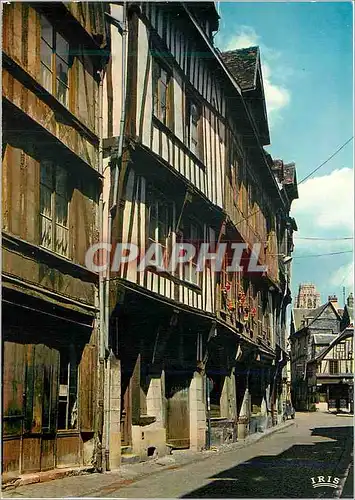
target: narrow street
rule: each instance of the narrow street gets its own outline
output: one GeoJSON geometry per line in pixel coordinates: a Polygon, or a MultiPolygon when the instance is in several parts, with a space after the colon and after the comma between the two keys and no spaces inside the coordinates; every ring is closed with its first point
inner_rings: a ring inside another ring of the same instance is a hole
{"type": "Polygon", "coordinates": [[[241,449],[225,452],[217,452],[207,459],[197,461],[181,467],[171,459],[170,466],[158,472],[149,472],[149,463],[144,475],[134,477],[127,472],[129,467],[103,475],[94,474],[89,476],[71,477],[46,483],[26,486],[5,492],[2,496],[11,498],[36,497],[76,497],[173,498],[335,498],[353,498],[352,471],[346,479],[352,459],[353,427],[352,418],[332,415],[324,413],[298,413],[294,424],[241,449]],[[313,488],[311,477],[317,481],[318,476],[330,477],[339,477],[341,486],[336,488],[325,487],[313,488]]]}

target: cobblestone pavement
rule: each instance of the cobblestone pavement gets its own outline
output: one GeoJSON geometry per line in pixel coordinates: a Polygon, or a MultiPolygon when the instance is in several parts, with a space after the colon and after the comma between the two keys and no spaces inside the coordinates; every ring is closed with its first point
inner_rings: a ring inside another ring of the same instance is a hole
{"type": "Polygon", "coordinates": [[[288,426],[258,441],[253,440],[246,446],[233,447],[217,452],[202,453],[198,455],[190,453],[177,454],[146,463],[122,467],[116,471],[104,474],[93,474],[88,476],[70,477],[50,482],[20,487],[14,490],[4,491],[3,497],[21,498],[68,497],[168,498],[353,498],[353,487],[351,462],[353,446],[353,418],[339,417],[324,413],[298,413],[294,425],[288,426]],[[318,476],[334,476],[340,478],[341,487],[333,488],[327,487],[313,488],[311,478],[318,482],[318,476]]]}

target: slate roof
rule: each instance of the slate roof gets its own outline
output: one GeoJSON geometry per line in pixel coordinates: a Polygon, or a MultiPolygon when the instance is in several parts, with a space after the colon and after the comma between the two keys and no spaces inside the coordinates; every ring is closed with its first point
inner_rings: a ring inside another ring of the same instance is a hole
{"type": "Polygon", "coordinates": [[[340,316],[337,310],[330,301],[314,309],[307,309],[295,308],[293,311],[293,315],[296,332],[300,330],[305,326],[311,326],[315,319],[317,319],[329,305],[332,307],[335,313],[340,320],[340,316]],[[302,320],[308,317],[311,321],[306,325],[302,325],[302,320]]]}
{"type": "Polygon", "coordinates": [[[313,334],[313,340],[316,345],[329,345],[334,339],[337,335],[338,334],[331,334],[319,333],[317,334],[313,334]]]}
{"type": "Polygon", "coordinates": [[[242,90],[251,90],[256,88],[256,74],[259,57],[259,47],[254,46],[248,48],[229,51],[221,53],[222,60],[226,65],[232,75],[240,86],[242,90]]]}
{"type": "Polygon", "coordinates": [[[301,329],[303,327],[302,320],[306,318],[314,319],[315,318],[324,310],[327,305],[328,304],[324,304],[314,309],[298,308],[294,308],[293,312],[294,322],[296,330],[297,331],[301,329]]]}

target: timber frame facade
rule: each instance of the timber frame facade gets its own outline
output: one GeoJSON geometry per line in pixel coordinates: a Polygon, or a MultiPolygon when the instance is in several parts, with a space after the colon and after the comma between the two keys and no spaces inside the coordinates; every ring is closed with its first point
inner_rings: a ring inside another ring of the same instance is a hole
{"type": "Polygon", "coordinates": [[[102,188],[102,172],[99,153],[100,131],[100,75],[104,67],[106,52],[102,49],[106,44],[104,3],[16,3],[3,4],[3,57],[2,88],[3,106],[2,173],[2,273],[3,427],[2,468],[4,480],[20,474],[48,470],[56,467],[89,466],[100,469],[103,427],[102,405],[103,393],[101,380],[103,360],[99,363],[100,326],[98,277],[85,267],[85,255],[89,246],[100,239],[99,199],[102,188]]]}
{"type": "Polygon", "coordinates": [[[213,265],[196,274],[193,260],[187,268],[166,273],[154,267],[140,271],[136,262],[123,265],[110,278],[110,314],[114,337],[119,339],[114,352],[121,360],[121,427],[122,453],[128,451],[143,459],[156,453],[166,453],[166,447],[201,449],[214,442],[229,442],[279,422],[282,417],[282,400],[285,396],[283,372],[287,362],[285,312],[290,299],[288,258],[293,251],[292,232],[298,228],[289,216],[291,201],[298,196],[295,165],[272,160],[263,147],[270,143],[263,91],[259,50],[254,51],[253,70],[256,76],[250,88],[243,88],[238,82],[240,76],[229,60],[214,47],[211,34],[218,29],[218,15],[212,2],[200,4],[143,3],[111,4],[111,58],[105,84],[107,108],[105,164],[109,167],[105,179],[106,218],[112,226],[110,243],[134,243],[144,252],[151,242],[159,244],[168,257],[174,243],[181,241],[204,241],[217,247],[221,242],[244,242],[248,246],[242,258],[247,265],[253,243],[261,243],[259,263],[269,266],[266,274],[253,277],[245,273],[226,273],[227,257],[221,272],[214,272],[213,265]],[[120,125],[124,121],[123,141],[120,125]]]}
{"type": "Polygon", "coordinates": [[[307,373],[308,391],[313,397],[313,401],[317,409],[340,412],[348,412],[353,415],[354,409],[353,391],[354,373],[354,358],[353,354],[354,336],[354,330],[353,326],[349,326],[336,336],[328,346],[322,348],[307,364],[307,373]]]}
{"type": "Polygon", "coordinates": [[[231,442],[278,423],[282,418],[282,404],[289,396],[285,388],[286,344],[286,309],[291,300],[289,263],[293,248],[292,233],[298,228],[289,215],[292,200],[298,197],[295,165],[272,159],[264,148],[270,141],[258,48],[221,54],[212,42],[220,21],[214,3],[104,2],[53,3],[14,3],[3,6],[3,354],[3,472],[5,476],[71,466],[89,466],[101,471],[119,465],[127,453],[142,459],[178,448],[202,449],[216,443],[231,442]],[[229,253],[219,273],[211,263],[198,273],[195,259],[171,272],[152,266],[140,271],[137,261],[123,265],[115,272],[95,273],[86,267],[85,255],[90,246],[100,241],[112,244],[135,243],[143,254],[152,243],[159,245],[168,260],[175,242],[209,243],[211,250],[222,243],[245,243],[244,272],[228,273],[229,253]],[[253,244],[260,244],[258,264],[267,266],[267,272],[257,275],[246,272],[253,244]]]}

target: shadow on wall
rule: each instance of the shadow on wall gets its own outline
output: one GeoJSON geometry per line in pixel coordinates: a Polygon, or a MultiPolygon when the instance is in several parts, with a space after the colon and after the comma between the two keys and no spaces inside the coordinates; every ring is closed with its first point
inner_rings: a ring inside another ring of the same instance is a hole
{"type": "MultiPolygon", "coordinates": [[[[354,429],[350,426],[335,428],[316,428],[312,430],[312,436],[323,436],[335,441],[323,442],[307,445],[295,445],[278,455],[272,456],[259,456],[212,476],[209,484],[187,494],[180,498],[308,498],[333,496],[337,490],[325,487],[315,490],[312,486],[311,477],[334,475],[334,471],[342,457],[346,443],[352,442],[354,429]]],[[[337,471],[339,475],[345,471],[337,471]]]]}

